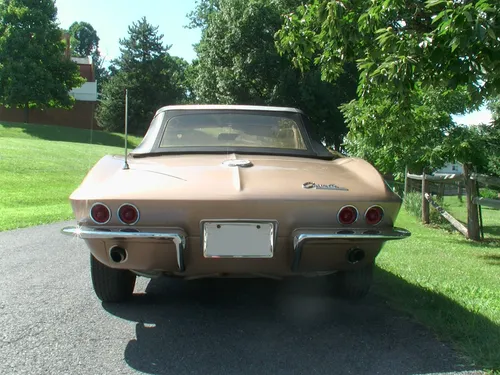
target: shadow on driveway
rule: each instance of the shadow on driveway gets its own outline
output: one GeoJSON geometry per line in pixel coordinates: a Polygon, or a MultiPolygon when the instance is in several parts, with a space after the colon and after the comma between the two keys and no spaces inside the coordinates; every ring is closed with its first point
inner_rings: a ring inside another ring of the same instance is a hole
{"type": "Polygon", "coordinates": [[[300,279],[281,281],[258,279],[206,279],[191,281],[160,279],[150,281],[144,294],[137,294],[128,304],[102,304],[108,312],[120,318],[136,322],[136,339],[129,342],[125,349],[124,357],[129,366],[139,371],[151,374],[403,374],[425,374],[468,370],[467,366],[462,366],[454,352],[434,338],[425,328],[412,322],[388,308],[382,299],[373,294],[358,303],[335,299],[328,295],[324,279],[300,279]]]}

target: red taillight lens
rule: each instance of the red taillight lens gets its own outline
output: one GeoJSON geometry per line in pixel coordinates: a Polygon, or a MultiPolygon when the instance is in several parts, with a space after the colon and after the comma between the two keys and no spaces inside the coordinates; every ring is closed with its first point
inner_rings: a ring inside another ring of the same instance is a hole
{"type": "Polygon", "coordinates": [[[103,204],[99,203],[97,203],[92,206],[90,213],[91,219],[95,222],[99,224],[104,224],[108,222],[110,220],[111,216],[111,212],[107,206],[103,204]]]}
{"type": "Polygon", "coordinates": [[[384,213],[382,208],[377,206],[373,206],[375,207],[370,207],[366,212],[365,217],[367,224],[371,225],[375,225],[379,223],[382,219],[384,213]]]}
{"type": "Polygon", "coordinates": [[[125,224],[130,225],[135,224],[139,219],[139,213],[138,209],[134,206],[130,204],[125,204],[120,207],[118,211],[118,216],[121,221],[125,224]]]}
{"type": "Polygon", "coordinates": [[[352,206],[345,206],[339,211],[338,215],[338,219],[341,224],[350,224],[354,223],[357,219],[358,215],[358,212],[356,208],[352,206]]]}

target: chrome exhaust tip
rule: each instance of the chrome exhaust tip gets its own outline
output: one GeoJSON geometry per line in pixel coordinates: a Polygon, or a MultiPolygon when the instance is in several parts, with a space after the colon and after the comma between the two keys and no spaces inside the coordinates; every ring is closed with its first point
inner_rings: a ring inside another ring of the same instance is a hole
{"type": "Polygon", "coordinates": [[[357,248],[352,248],[354,249],[349,250],[347,257],[349,262],[353,264],[355,264],[363,260],[365,256],[365,251],[361,249],[357,248]]]}
{"type": "Polygon", "coordinates": [[[126,261],[127,257],[127,252],[124,248],[117,246],[112,246],[109,251],[109,255],[111,259],[114,263],[122,263],[126,261]]]}

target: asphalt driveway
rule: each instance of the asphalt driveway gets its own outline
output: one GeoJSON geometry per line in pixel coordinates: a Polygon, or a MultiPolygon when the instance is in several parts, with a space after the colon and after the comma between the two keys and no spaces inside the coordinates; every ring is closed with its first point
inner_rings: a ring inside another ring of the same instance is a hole
{"type": "Polygon", "coordinates": [[[472,373],[448,347],[436,340],[430,332],[388,308],[378,296],[371,295],[360,303],[350,303],[332,298],[323,290],[321,281],[307,280],[279,282],[271,280],[200,280],[194,281],[138,279],[137,295],[130,304],[104,305],[95,297],[90,283],[88,251],[83,242],[60,234],[59,229],[70,222],[0,233],[0,374],[180,374],[308,374],[405,374],[472,373]]]}

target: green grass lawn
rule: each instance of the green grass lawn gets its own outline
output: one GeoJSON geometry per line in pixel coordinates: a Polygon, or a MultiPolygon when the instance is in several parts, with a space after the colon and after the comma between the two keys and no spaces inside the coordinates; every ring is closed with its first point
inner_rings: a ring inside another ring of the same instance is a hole
{"type": "MultiPolygon", "coordinates": [[[[90,168],[103,156],[108,153],[115,154],[123,152],[123,135],[111,133],[45,125],[0,123],[0,212],[0,231],[59,221],[73,218],[68,198],[71,193],[80,183],[90,168]]],[[[136,137],[129,137],[129,143],[134,148],[141,140],[136,137]]]]}
{"type": "MultiPolygon", "coordinates": [[[[496,209],[490,208],[483,206],[481,210],[482,214],[484,235],[485,239],[500,239],[500,210],[496,209]]],[[[445,203],[447,207],[447,211],[456,219],[463,223],[465,226],[467,223],[467,212],[466,208],[465,197],[461,203],[457,197],[445,197],[445,203]]]]}
{"type": "MultiPolygon", "coordinates": [[[[468,361],[483,368],[500,370],[500,235],[494,239],[493,232],[500,228],[500,211],[491,210],[484,214],[485,221],[491,228],[488,241],[478,243],[466,240],[461,234],[424,226],[414,217],[402,210],[396,225],[409,229],[413,234],[409,239],[387,243],[377,259],[378,266],[374,291],[386,298],[393,307],[407,312],[418,321],[431,328],[440,339],[451,343],[468,361]]],[[[465,208],[461,209],[457,197],[457,203],[450,201],[453,214],[460,215],[465,208]]]]}
{"type": "MultiPolygon", "coordinates": [[[[483,212],[487,241],[478,243],[465,240],[461,234],[421,225],[415,218],[402,209],[396,225],[409,229],[413,233],[409,239],[387,243],[377,259],[376,280],[373,291],[383,297],[391,306],[406,313],[435,332],[439,338],[449,343],[465,356],[463,360],[486,369],[500,369],[500,210],[485,210],[483,212]]],[[[73,218],[68,197],[99,158],[108,153],[123,153],[123,135],[94,131],[90,140],[90,132],[76,129],[40,125],[0,124],[0,210],[0,231],[73,218]]],[[[465,220],[465,209],[456,198],[447,198],[449,211],[459,219],[465,220]]],[[[139,143],[139,138],[131,137],[130,141],[132,147],[139,143]]]]}

